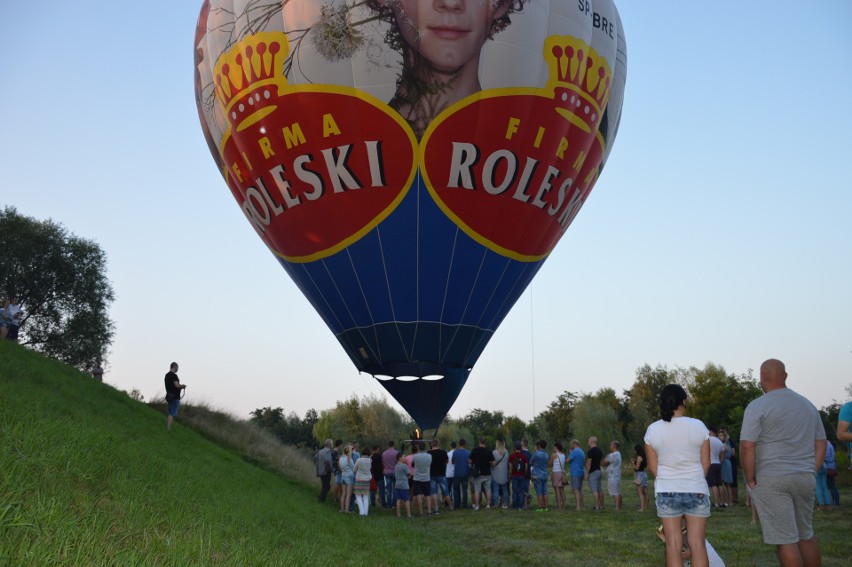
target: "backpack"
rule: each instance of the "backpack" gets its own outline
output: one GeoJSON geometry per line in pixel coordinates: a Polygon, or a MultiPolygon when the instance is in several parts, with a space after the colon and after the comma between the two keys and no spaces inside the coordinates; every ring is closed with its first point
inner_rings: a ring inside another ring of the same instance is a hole
{"type": "Polygon", "coordinates": [[[512,465],[513,472],[518,473],[524,473],[526,468],[523,458],[518,458],[513,461],[513,467],[512,465]]]}

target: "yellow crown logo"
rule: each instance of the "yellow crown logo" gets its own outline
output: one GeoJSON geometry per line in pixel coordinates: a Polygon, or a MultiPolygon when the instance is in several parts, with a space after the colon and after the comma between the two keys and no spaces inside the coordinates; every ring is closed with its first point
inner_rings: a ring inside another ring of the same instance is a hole
{"type": "Polygon", "coordinates": [[[283,66],[289,49],[287,37],[284,33],[264,32],[251,35],[238,42],[219,58],[214,69],[215,95],[224,113],[233,126],[239,131],[257,122],[275,110],[277,106],[267,103],[277,93],[279,88],[288,84],[283,74],[283,66]]]}
{"type": "Polygon", "coordinates": [[[596,132],[609,97],[612,78],[612,71],[607,61],[585,42],[571,36],[550,36],[545,43],[544,55],[549,67],[549,79],[547,87],[553,89],[553,99],[557,106],[556,111],[568,120],[588,133],[596,132]]]}

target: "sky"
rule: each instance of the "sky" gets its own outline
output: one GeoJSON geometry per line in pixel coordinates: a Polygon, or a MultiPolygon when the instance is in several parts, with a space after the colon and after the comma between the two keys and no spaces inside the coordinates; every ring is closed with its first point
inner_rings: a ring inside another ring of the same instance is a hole
{"type": "MultiPolygon", "coordinates": [[[[757,369],[770,356],[786,362],[790,385],[819,407],[847,399],[846,387],[852,384],[852,194],[849,181],[852,84],[852,3],[842,0],[803,2],[768,0],[735,3],[621,2],[617,3],[627,38],[628,72],[621,126],[604,173],[571,227],[490,341],[450,414],[457,418],[478,407],[531,420],[561,393],[628,389],[640,366],[702,367],[710,361],[737,375],[757,369]]],[[[213,163],[200,129],[193,93],[193,37],[201,1],[182,0],[47,2],[5,2],[0,39],[0,203],[36,219],[53,219],[78,236],[94,240],[104,249],[116,298],[109,313],[117,328],[106,366],[105,381],[123,390],[137,389],[148,399],[161,394],[170,361],[178,361],[188,397],[246,419],[254,409],[270,406],[303,415],[310,407],[322,411],[351,396],[386,395],[370,375],[359,374],[332,334],[248,224],[213,163]]]]}

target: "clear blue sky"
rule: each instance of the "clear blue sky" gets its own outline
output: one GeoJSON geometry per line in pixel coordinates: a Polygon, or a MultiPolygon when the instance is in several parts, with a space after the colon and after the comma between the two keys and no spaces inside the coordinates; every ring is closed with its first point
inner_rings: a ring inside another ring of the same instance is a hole
{"type": "MultiPolygon", "coordinates": [[[[849,180],[852,120],[852,4],[844,0],[802,2],[766,0],[740,3],[641,2],[617,1],[628,39],[628,76],[621,130],[603,176],[567,234],[490,342],[450,415],[459,416],[477,407],[531,418],[563,391],[592,392],[602,387],[629,388],[640,365],[702,366],[710,360],[735,374],[758,368],[763,359],[776,356],[787,363],[791,386],[820,406],[846,398],[845,387],[852,382],[852,187],[849,180]]],[[[0,202],[39,219],[51,218],[104,247],[117,299],[110,312],[117,329],[105,380],[121,389],[139,388],[147,398],[159,394],[170,361],[178,360],[190,396],[244,417],[257,407],[282,406],[287,412],[331,408],[336,400],[385,391],[370,376],[358,374],[332,335],[249,226],[215,168],[199,128],[193,94],[193,37],[200,1],[181,0],[48,2],[6,4],[0,36],[0,202]]]]}

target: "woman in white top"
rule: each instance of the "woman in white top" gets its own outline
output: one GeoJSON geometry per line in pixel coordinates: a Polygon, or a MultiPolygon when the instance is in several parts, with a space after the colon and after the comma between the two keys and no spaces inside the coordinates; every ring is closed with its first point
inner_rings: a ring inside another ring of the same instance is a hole
{"type": "Polygon", "coordinates": [[[564,475],[566,458],[563,447],[561,443],[554,443],[555,450],[550,459],[549,466],[552,471],[551,476],[557,503],[557,509],[562,510],[565,506],[564,483],[564,475]]]}
{"type": "Polygon", "coordinates": [[[682,566],[681,552],[683,544],[681,521],[685,519],[687,537],[694,567],[705,567],[709,564],[705,541],[706,525],[710,512],[709,490],[706,479],[710,464],[709,432],[701,421],[684,416],[686,393],[680,385],[670,384],[663,389],[660,396],[661,419],[651,424],[645,433],[647,467],[655,477],[654,487],[657,511],[664,527],[666,547],[666,564],[670,567],[682,566]]]}
{"type": "Polygon", "coordinates": [[[367,516],[369,507],[370,495],[370,485],[372,478],[372,474],[371,467],[372,463],[370,458],[366,453],[360,456],[355,462],[353,469],[354,473],[354,494],[359,510],[360,515],[367,516]]]}

